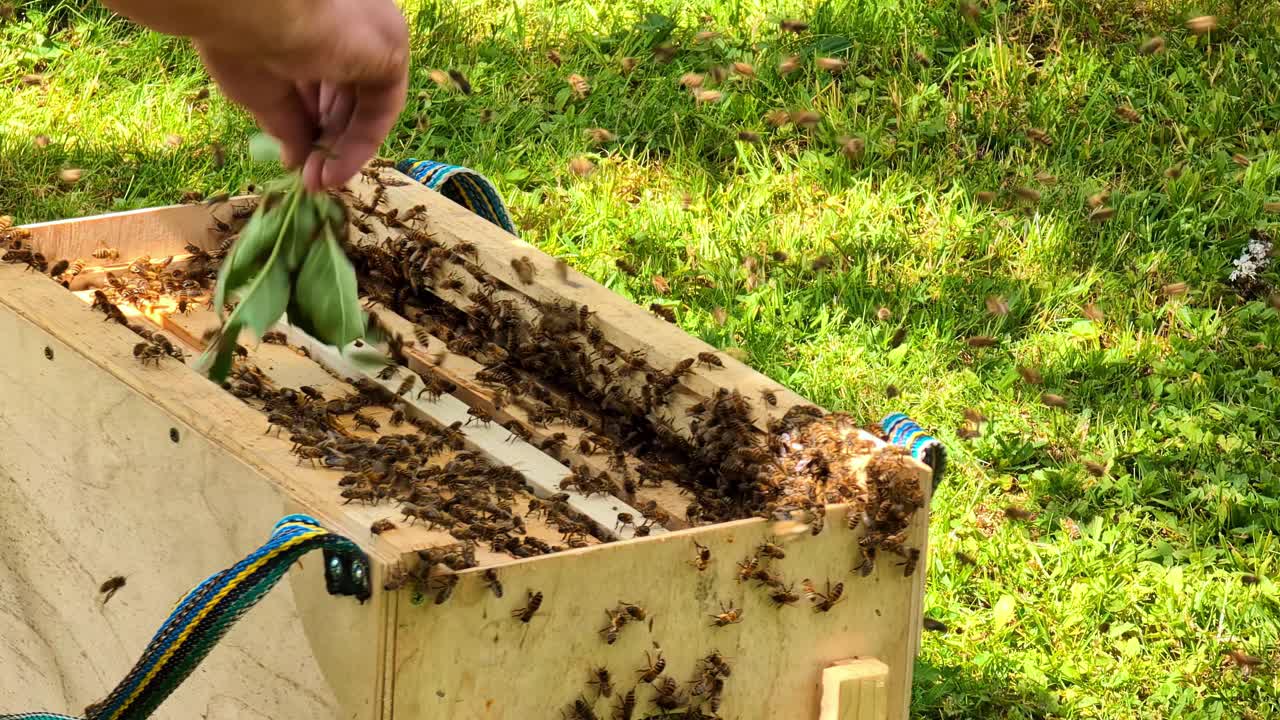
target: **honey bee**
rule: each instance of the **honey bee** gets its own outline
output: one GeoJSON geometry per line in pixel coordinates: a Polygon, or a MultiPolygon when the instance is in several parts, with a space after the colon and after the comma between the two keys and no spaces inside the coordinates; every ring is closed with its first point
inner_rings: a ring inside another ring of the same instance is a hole
{"type": "Polygon", "coordinates": [[[1116,114],[1126,121],[1132,123],[1137,123],[1141,121],[1141,115],[1131,106],[1127,104],[1121,104],[1115,108],[1116,114]]]}
{"type": "Polygon", "coordinates": [[[786,557],[785,550],[779,545],[772,542],[766,541],[757,548],[757,552],[759,556],[780,560],[786,557]]]}
{"type": "Polygon", "coordinates": [[[790,122],[802,128],[811,129],[817,126],[822,121],[822,116],[817,112],[805,110],[806,111],[796,111],[789,114],[789,118],[790,122]]]}
{"type": "Polygon", "coordinates": [[[947,625],[935,619],[925,616],[922,620],[922,626],[924,630],[932,632],[942,632],[944,633],[948,631],[947,625]]]}
{"type": "Polygon", "coordinates": [[[49,271],[49,275],[54,278],[58,278],[66,272],[70,265],[69,261],[65,259],[55,262],[49,271]]]}
{"type": "Polygon", "coordinates": [[[738,576],[739,582],[744,582],[750,579],[759,568],[759,556],[754,555],[742,561],[737,564],[738,568],[738,576]]]}
{"type": "Polygon", "coordinates": [[[1027,138],[1036,143],[1048,147],[1053,146],[1053,140],[1048,133],[1041,129],[1032,127],[1025,130],[1025,134],[1027,138]]]}
{"type": "Polygon", "coordinates": [[[655,290],[660,294],[665,295],[669,294],[671,290],[669,282],[662,275],[654,275],[651,280],[651,282],[655,290]]]}
{"type": "Polygon", "coordinates": [[[384,518],[374,521],[371,526],[370,532],[375,535],[379,535],[385,532],[387,532],[396,528],[395,523],[389,519],[384,518]]]}
{"type": "Polygon", "coordinates": [[[637,671],[640,676],[640,682],[647,683],[653,683],[662,673],[666,666],[666,661],[659,649],[656,654],[656,658],[650,658],[648,652],[645,653],[647,666],[637,671]]]}
{"type": "Polygon", "coordinates": [[[619,703],[614,711],[613,720],[632,720],[636,705],[636,694],[634,688],[619,698],[619,703]]]}
{"type": "Polygon", "coordinates": [[[101,596],[100,601],[103,605],[110,601],[115,594],[126,585],[126,578],[123,576],[113,576],[101,584],[99,588],[99,592],[101,596]]]}
{"type": "MultiPolygon", "coordinates": [[[[792,55],[785,58],[780,61],[777,69],[780,76],[785,77],[800,69],[801,65],[801,58],[796,55],[792,55]]],[[[783,117],[779,123],[774,126],[779,127],[789,121],[789,118],[783,117]]]]}
{"type": "Polygon", "coordinates": [[[434,605],[441,605],[448,601],[460,580],[459,576],[455,574],[448,574],[441,577],[437,580],[437,593],[434,600],[434,605]]]}
{"type": "Polygon", "coordinates": [[[528,591],[528,600],[526,606],[512,611],[511,616],[517,618],[523,623],[529,623],[540,607],[543,601],[543,594],[539,592],[528,591]]]}
{"type": "Polygon", "coordinates": [[[797,34],[805,32],[809,29],[809,24],[800,20],[790,19],[784,19],[779,22],[780,30],[797,34]]]}
{"type": "Polygon", "coordinates": [[[698,104],[711,104],[719,102],[724,98],[724,94],[717,90],[701,89],[693,91],[693,97],[698,104]]]}
{"type": "Polygon", "coordinates": [[[656,692],[653,702],[656,707],[665,711],[669,711],[674,710],[684,703],[684,700],[678,692],[679,687],[677,681],[672,678],[667,677],[662,679],[654,685],[656,692]]]}
{"type": "Polygon", "coordinates": [[[142,342],[135,345],[133,349],[133,355],[144,365],[150,362],[158,366],[161,358],[164,357],[164,351],[157,345],[152,342],[142,342]]]}
{"type": "Polygon", "coordinates": [[[789,605],[793,605],[801,599],[800,595],[794,592],[794,584],[775,588],[769,595],[771,601],[780,608],[789,605]]]}
{"type": "Polygon", "coordinates": [[[457,70],[452,69],[448,71],[448,76],[455,87],[465,95],[471,95],[473,91],[472,85],[463,73],[457,70]]]}
{"type": "Polygon", "coordinates": [[[806,597],[813,604],[815,612],[829,612],[836,604],[842,600],[843,592],[843,583],[838,583],[832,587],[828,579],[826,586],[826,592],[818,592],[810,579],[806,579],[801,582],[806,597]]]}
{"type": "Polygon", "coordinates": [[[768,388],[762,388],[760,392],[762,397],[769,406],[777,406],[777,396],[775,391],[768,388]]]}
{"type": "Polygon", "coordinates": [[[526,285],[533,284],[536,273],[536,269],[526,255],[510,261],[511,266],[518,276],[521,282],[526,285]]]}
{"type": "Polygon", "coordinates": [[[1022,521],[1029,521],[1035,519],[1035,514],[1022,508],[1010,505],[1004,509],[1004,514],[1008,519],[1022,521]]]}
{"type": "Polygon", "coordinates": [[[712,555],[710,549],[694,540],[695,550],[695,559],[688,562],[700,572],[705,571],[709,565],[712,555]]]}
{"type": "Polygon", "coordinates": [[[759,133],[751,131],[741,131],[737,134],[737,138],[741,141],[749,143],[758,143],[761,141],[761,137],[759,133]]]}
{"type": "Polygon", "coordinates": [[[998,341],[993,337],[979,335],[981,336],[973,336],[966,339],[966,343],[971,347],[978,348],[992,347],[998,345],[998,341]]]}
{"type": "Polygon", "coordinates": [[[1014,188],[1013,193],[1020,199],[1031,204],[1039,203],[1041,199],[1041,192],[1030,187],[1020,186],[1014,188]]]}
{"type": "Polygon", "coordinates": [[[623,75],[628,75],[632,73],[638,65],[638,59],[628,56],[620,59],[619,64],[623,75]]]}
{"type": "Polygon", "coordinates": [[[119,251],[114,248],[103,247],[95,250],[91,255],[93,258],[103,260],[115,261],[119,259],[120,255],[119,251]]]}
{"type": "Polygon", "coordinates": [[[613,690],[610,671],[605,667],[599,667],[591,670],[591,679],[588,684],[595,685],[597,689],[598,697],[608,697],[612,696],[613,690]]]}
{"type": "Polygon", "coordinates": [[[668,322],[674,324],[678,323],[676,313],[669,307],[656,303],[651,303],[649,307],[650,311],[668,322]]]}
{"type": "Polygon", "coordinates": [[[488,569],[483,572],[483,577],[486,584],[493,593],[496,598],[502,598],[504,593],[503,585],[499,579],[495,570],[488,569]]]}
{"type": "Polygon", "coordinates": [[[1208,15],[1191,18],[1186,21],[1185,25],[1189,31],[1197,35],[1202,35],[1210,32],[1214,30],[1218,27],[1218,20],[1216,16],[1208,15]]]}
{"type": "Polygon", "coordinates": [[[1163,52],[1166,46],[1164,38],[1160,36],[1154,36],[1143,42],[1139,48],[1139,53],[1143,55],[1151,55],[1163,52]]]}
{"type": "Polygon", "coordinates": [[[996,295],[986,296],[985,303],[987,311],[992,315],[1001,317],[1009,314],[1009,306],[1007,301],[1004,297],[996,295]]]}
{"type": "Polygon", "coordinates": [[[855,137],[853,138],[842,138],[839,140],[840,146],[840,152],[849,162],[855,162],[861,159],[865,151],[865,140],[855,137]]]}
{"type": "Polygon", "coordinates": [[[1034,368],[1027,366],[1018,366],[1017,370],[1025,382],[1032,385],[1042,385],[1044,381],[1042,375],[1034,368]]]}
{"type": "Polygon", "coordinates": [[[1084,466],[1090,475],[1097,477],[1102,477],[1107,473],[1106,466],[1095,461],[1088,460],[1084,461],[1084,466]]]}
{"type": "Polygon", "coordinates": [[[570,74],[566,80],[577,99],[584,99],[590,94],[591,90],[590,85],[586,79],[580,75],[576,74],[570,74]]]}
{"type": "Polygon", "coordinates": [[[974,198],[980,203],[988,205],[992,203],[996,200],[997,194],[991,191],[980,191],[974,194],[974,198]]]}
{"type": "Polygon", "coordinates": [[[838,58],[824,57],[820,57],[815,60],[815,65],[820,69],[834,74],[842,72],[848,65],[847,61],[838,58]]]}
{"type": "Polygon", "coordinates": [[[714,619],[712,625],[714,627],[723,627],[741,622],[743,618],[743,612],[741,608],[735,608],[731,600],[728,604],[721,603],[721,612],[709,615],[714,619]]]}
{"type": "Polygon", "coordinates": [[[696,357],[697,363],[709,367],[714,367],[723,368],[724,366],[722,361],[714,352],[699,352],[696,357]]]}
{"type": "Polygon", "coordinates": [[[1049,393],[1042,393],[1040,398],[1042,403],[1049,407],[1063,409],[1068,408],[1068,402],[1060,395],[1049,393]]]}

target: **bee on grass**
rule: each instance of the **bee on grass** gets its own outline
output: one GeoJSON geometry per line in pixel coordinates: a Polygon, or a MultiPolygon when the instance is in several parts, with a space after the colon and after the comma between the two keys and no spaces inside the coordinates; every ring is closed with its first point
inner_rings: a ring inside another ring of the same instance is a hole
{"type": "Polygon", "coordinates": [[[1051,147],[1053,144],[1053,140],[1047,132],[1038,128],[1031,127],[1025,130],[1026,137],[1035,143],[1039,144],[1046,147],[1051,147]]]}
{"type": "Polygon", "coordinates": [[[589,82],[582,76],[576,73],[568,76],[566,80],[577,99],[584,99],[591,94],[591,88],[589,82]]]}
{"type": "Polygon", "coordinates": [[[1088,217],[1088,221],[1095,224],[1105,222],[1113,218],[1116,212],[1114,208],[1108,207],[1099,207],[1089,213],[1088,217]]]}

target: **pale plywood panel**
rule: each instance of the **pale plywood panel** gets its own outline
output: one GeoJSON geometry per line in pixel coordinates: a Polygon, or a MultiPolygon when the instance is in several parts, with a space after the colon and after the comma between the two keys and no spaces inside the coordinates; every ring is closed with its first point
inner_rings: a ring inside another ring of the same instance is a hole
{"type": "MultiPolygon", "coordinates": [[[[1,308],[0,331],[12,348],[0,371],[0,517],[0,557],[4,557],[6,629],[17,630],[1,652],[0,667],[33,664],[21,673],[0,672],[0,706],[6,710],[48,709],[74,713],[105,695],[127,672],[176,599],[211,572],[228,566],[264,541],[286,507],[279,488],[79,354],[78,350],[1,308]],[[125,575],[128,583],[105,607],[98,602],[98,584],[115,575],[125,575]],[[179,443],[171,442],[170,429],[178,430],[179,443]]],[[[213,704],[215,695],[228,693],[272,716],[341,717],[335,695],[324,679],[304,635],[291,588],[282,585],[226,637],[198,673],[163,706],[157,717],[184,718],[213,704]]],[[[298,589],[329,599],[321,584],[298,589]]],[[[7,289],[0,293],[0,302],[12,298],[7,289]]]]}
{"type": "MultiPolygon", "coordinates": [[[[698,660],[717,649],[733,666],[720,715],[745,720],[818,717],[823,669],[850,656],[878,657],[888,666],[886,718],[906,718],[914,651],[911,639],[920,622],[907,598],[915,590],[919,575],[909,578],[890,560],[882,561],[874,574],[865,578],[850,574],[858,560],[855,535],[842,525],[844,510],[832,510],[821,536],[806,535],[787,545],[787,557],[773,565],[799,591],[801,580],[809,576],[822,588],[827,580],[845,583],[845,600],[828,613],[816,613],[803,603],[778,610],[754,583],[738,583],[736,565],[773,531],[770,522],[751,520],[690,530],[508,566],[498,571],[507,591],[503,600],[495,599],[472,572],[445,608],[399,606],[395,709],[400,717],[481,720],[553,716],[582,693],[594,700],[586,685],[591,667],[608,667],[624,693],[656,643],[664,649],[669,674],[683,684],[693,679],[698,660]],[[653,620],[652,632],[642,623],[624,628],[616,645],[607,645],[597,631],[606,624],[605,610],[623,600],[645,606],[653,620]],[[742,624],[712,629],[709,615],[729,600],[745,611],[742,624]],[[526,626],[509,614],[524,605],[528,589],[545,593],[542,608],[526,626]],[[701,574],[687,562],[694,557],[694,538],[712,549],[712,566],[701,574]],[[510,682],[517,671],[521,682],[510,682]]],[[[923,514],[911,531],[911,543],[922,544],[925,531],[923,514]]],[[[641,709],[649,709],[653,690],[639,689],[641,709]]],[[[611,705],[601,700],[594,707],[601,718],[610,715],[611,705]]]]}
{"type": "Polygon", "coordinates": [[[888,685],[890,672],[888,666],[876,659],[868,658],[841,662],[823,671],[821,711],[819,720],[885,720],[888,712],[888,685]]]}
{"type": "Polygon", "coordinates": [[[230,221],[235,208],[254,202],[253,197],[236,197],[231,202],[212,207],[201,204],[168,206],[27,225],[22,228],[30,232],[33,245],[52,263],[59,259],[89,258],[98,248],[112,248],[118,250],[121,260],[126,262],[145,253],[157,258],[183,253],[188,242],[211,250],[218,245],[214,232],[215,220],[230,221]]]}

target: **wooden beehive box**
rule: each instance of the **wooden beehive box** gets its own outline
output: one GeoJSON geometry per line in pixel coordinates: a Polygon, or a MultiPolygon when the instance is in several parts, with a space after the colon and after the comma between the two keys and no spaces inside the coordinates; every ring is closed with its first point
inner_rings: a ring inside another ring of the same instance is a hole
{"type": "MultiPolygon", "coordinates": [[[[0,333],[8,348],[0,369],[0,674],[0,711],[39,709],[74,712],[103,695],[123,676],[176,599],[211,571],[227,566],[261,542],[283,514],[302,511],[358,541],[371,557],[377,593],[363,605],[325,595],[319,559],[308,559],[216,649],[204,665],[158,713],[163,718],[303,717],[381,720],[560,718],[581,697],[599,717],[614,717],[625,693],[636,688],[635,718],[659,716],[653,686],[639,681],[647,660],[661,656],[681,698],[712,714],[694,681],[713,651],[730,663],[716,716],[746,720],[810,718],[905,718],[919,636],[925,561],[913,575],[885,556],[867,577],[856,573],[861,532],[846,527],[844,506],[831,506],[820,534],[756,517],[691,527],[684,512],[691,499],[673,482],[568,501],[606,536],[581,538],[582,547],[521,560],[479,544],[476,567],[462,571],[451,596],[436,605],[435,590],[381,589],[407,569],[423,568],[422,551],[458,542],[442,529],[404,522],[394,504],[346,503],[334,473],[294,456],[288,434],[269,433],[265,414],[205,379],[190,365],[167,360],[146,365],[134,357],[137,334],[90,308],[91,289],[107,282],[104,269],[87,268],[64,287],[22,264],[0,265],[0,333]],[[768,539],[783,545],[786,558],[761,561],[802,596],[794,605],[776,606],[761,583],[740,580],[740,566],[768,539]],[[623,627],[612,644],[601,631],[622,602],[644,607],[646,618],[623,627]],[[821,613],[800,590],[806,578],[820,591],[842,582],[843,600],[821,613]],[[616,516],[627,511],[661,517],[643,538],[616,516]],[[121,574],[128,582],[108,604],[97,595],[99,583],[121,574]],[[601,666],[612,672],[613,693],[602,699],[590,673],[601,666]],[[513,616],[535,591],[544,599],[528,622],[513,616]],[[732,604],[742,621],[717,627],[714,616],[732,604]],[[375,536],[371,523],[392,518],[398,527],[375,536]],[[489,570],[506,589],[498,599],[484,576],[489,570]],[[703,569],[695,561],[699,545],[711,553],[703,569]]],[[[383,208],[424,208],[414,225],[444,245],[473,244],[473,260],[513,295],[588,305],[603,335],[621,351],[643,351],[653,367],[666,367],[714,349],[589,280],[457,206],[389,169],[383,208]],[[524,283],[512,261],[524,259],[537,271],[533,284],[524,283]]],[[[559,431],[567,436],[557,459],[603,472],[608,459],[575,448],[585,431],[562,421],[534,424],[518,401],[495,409],[493,387],[476,379],[483,366],[423,334],[407,356],[409,369],[450,379],[457,389],[435,402],[408,394],[403,410],[448,424],[476,406],[502,420],[526,421],[529,443],[492,424],[466,423],[466,449],[517,467],[531,483],[531,494],[514,502],[525,512],[533,495],[554,494],[569,470],[541,449],[559,431]]],[[[18,235],[50,261],[120,254],[94,263],[126,265],[139,254],[189,264],[191,245],[213,250],[237,203],[219,207],[181,206],[30,226],[18,235]]],[[[354,371],[336,354],[291,333],[288,345],[250,345],[248,359],[279,387],[313,386],[330,398],[349,391],[354,371]]],[[[759,427],[805,401],[726,357],[723,368],[700,367],[680,380],[678,394],[687,407],[728,388],[756,401],[759,427]],[[776,407],[758,401],[764,388],[777,390],[776,407]]],[[[197,353],[214,315],[206,310],[177,315],[161,302],[145,313],[126,306],[131,322],[161,326],[190,355],[197,353]]],[[[926,500],[906,531],[905,546],[925,550],[930,469],[912,460],[902,469],[926,500]]],[[[555,545],[564,539],[534,513],[527,518],[528,533],[555,545]]],[[[412,335],[410,321],[381,307],[377,312],[391,330],[412,335]]],[[[366,203],[377,187],[366,177],[353,186],[366,203]]],[[[386,434],[389,409],[375,411],[386,434]]]]}

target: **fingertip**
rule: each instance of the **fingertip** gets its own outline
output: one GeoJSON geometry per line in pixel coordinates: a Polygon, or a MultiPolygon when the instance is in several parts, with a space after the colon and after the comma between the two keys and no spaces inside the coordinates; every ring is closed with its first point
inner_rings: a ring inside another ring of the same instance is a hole
{"type": "Polygon", "coordinates": [[[325,188],[335,188],[345,185],[359,170],[363,163],[354,162],[345,158],[329,159],[324,165],[321,181],[325,188]]]}
{"type": "Polygon", "coordinates": [[[316,151],[310,153],[302,170],[303,187],[310,192],[319,192],[326,187],[322,181],[325,167],[324,152],[316,151]]]}

